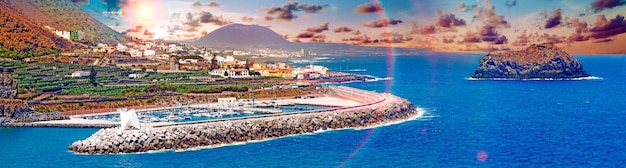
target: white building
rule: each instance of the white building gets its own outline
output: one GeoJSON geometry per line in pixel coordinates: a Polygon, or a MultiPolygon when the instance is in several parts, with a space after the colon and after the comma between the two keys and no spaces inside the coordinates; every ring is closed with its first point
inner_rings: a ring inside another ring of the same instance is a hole
{"type": "Polygon", "coordinates": [[[118,43],[116,47],[118,51],[124,52],[128,50],[128,47],[122,44],[118,43]]]}
{"type": "Polygon", "coordinates": [[[231,77],[232,78],[249,78],[250,76],[249,71],[246,69],[214,69],[210,71],[208,74],[221,76],[225,78],[231,77]],[[223,75],[226,73],[228,76],[223,75]]]}
{"type": "Polygon", "coordinates": [[[143,56],[147,57],[151,57],[155,56],[156,53],[155,50],[146,50],[143,52],[143,56]]]}
{"type": "Polygon", "coordinates": [[[142,57],[143,53],[141,51],[134,49],[130,49],[129,54],[130,52],[131,57],[142,57]]]}
{"type": "Polygon", "coordinates": [[[90,76],[91,73],[87,71],[76,71],[72,73],[71,76],[72,77],[85,77],[90,76]]]}
{"type": "Polygon", "coordinates": [[[66,39],[70,39],[70,32],[68,31],[63,31],[55,30],[55,34],[61,37],[66,39]]]}

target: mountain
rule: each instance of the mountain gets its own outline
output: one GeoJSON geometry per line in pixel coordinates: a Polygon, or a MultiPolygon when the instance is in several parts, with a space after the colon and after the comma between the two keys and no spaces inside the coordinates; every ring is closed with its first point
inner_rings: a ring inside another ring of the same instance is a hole
{"type": "Polygon", "coordinates": [[[581,63],[569,54],[549,43],[545,44],[532,45],[524,50],[492,54],[488,54],[481,59],[479,67],[476,70],[472,78],[481,79],[567,79],[585,77],[590,77],[589,73],[583,70],[581,63]]]}
{"type": "Polygon", "coordinates": [[[82,43],[91,44],[102,43],[113,44],[117,42],[120,35],[109,27],[99,22],[83,11],[75,4],[70,0],[0,0],[0,57],[8,57],[16,59],[20,59],[25,57],[45,55],[73,49],[79,46],[79,44],[64,39],[56,35],[47,28],[63,31],[80,31],[84,33],[84,40],[80,41],[82,43]]]}
{"type": "Polygon", "coordinates": [[[266,48],[285,47],[290,45],[291,43],[270,29],[266,27],[255,25],[231,24],[215,30],[193,42],[194,45],[211,48],[230,49],[260,48],[266,48]]]}

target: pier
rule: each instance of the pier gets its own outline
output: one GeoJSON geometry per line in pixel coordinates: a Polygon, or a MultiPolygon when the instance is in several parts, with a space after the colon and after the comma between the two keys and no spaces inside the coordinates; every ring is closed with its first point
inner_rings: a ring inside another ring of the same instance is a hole
{"type": "Polygon", "coordinates": [[[208,147],[254,140],[261,140],[297,134],[310,133],[321,130],[348,128],[358,128],[367,127],[404,120],[423,114],[421,110],[405,99],[389,94],[384,94],[365,91],[346,90],[346,88],[332,88],[337,95],[350,96],[361,96],[353,98],[361,101],[360,105],[318,110],[296,113],[284,113],[229,119],[191,122],[167,124],[136,130],[121,130],[117,128],[102,129],[86,139],[74,142],[68,149],[78,153],[100,154],[117,153],[130,153],[160,150],[179,150],[200,147],[208,147]],[[353,94],[347,95],[346,92],[353,94]]]}

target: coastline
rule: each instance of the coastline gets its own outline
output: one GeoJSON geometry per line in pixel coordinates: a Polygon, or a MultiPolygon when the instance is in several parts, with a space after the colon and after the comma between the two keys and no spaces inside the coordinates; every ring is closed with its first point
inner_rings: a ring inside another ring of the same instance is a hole
{"type": "Polygon", "coordinates": [[[594,76],[589,76],[587,77],[567,78],[526,78],[528,79],[520,78],[477,78],[469,77],[465,78],[465,80],[472,81],[571,81],[590,80],[602,80],[605,78],[594,76]]]}
{"type": "Polygon", "coordinates": [[[115,128],[102,129],[95,133],[87,139],[74,142],[68,149],[77,153],[99,154],[120,153],[140,153],[166,150],[182,151],[197,148],[213,148],[228,145],[268,140],[289,136],[307,134],[313,134],[324,131],[343,129],[365,129],[396,124],[418,118],[424,114],[424,110],[416,107],[407,100],[388,94],[382,94],[376,93],[377,97],[373,97],[367,104],[352,107],[306,113],[296,113],[284,115],[235,120],[227,120],[215,122],[180,124],[136,130],[130,130],[120,131],[115,128]],[[376,98],[381,98],[377,102],[376,98]]]}

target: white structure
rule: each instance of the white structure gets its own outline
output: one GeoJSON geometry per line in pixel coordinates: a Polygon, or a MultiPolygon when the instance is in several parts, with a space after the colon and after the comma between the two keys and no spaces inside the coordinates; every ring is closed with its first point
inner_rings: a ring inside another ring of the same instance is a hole
{"type": "Polygon", "coordinates": [[[224,62],[233,62],[237,60],[232,56],[227,56],[224,60],[224,62]]]}
{"type": "Polygon", "coordinates": [[[130,52],[131,57],[142,57],[143,53],[141,51],[134,49],[130,49],[129,54],[130,52]]]}
{"type": "Polygon", "coordinates": [[[155,56],[156,52],[153,50],[145,50],[143,53],[144,56],[147,57],[151,57],[155,56]]]}
{"type": "Polygon", "coordinates": [[[55,30],[55,34],[65,39],[70,39],[70,32],[68,31],[63,31],[55,30]]]}
{"type": "Polygon", "coordinates": [[[76,71],[72,73],[71,76],[72,77],[86,77],[90,75],[92,73],[85,71],[76,71]]]}
{"type": "Polygon", "coordinates": [[[139,75],[137,74],[129,74],[128,77],[132,79],[139,78],[139,75]]]}
{"type": "Polygon", "coordinates": [[[120,51],[124,52],[128,50],[128,47],[122,44],[118,43],[116,48],[117,48],[118,51],[120,51]]]}
{"type": "Polygon", "coordinates": [[[221,76],[225,78],[229,77],[234,78],[249,78],[250,76],[249,71],[246,69],[214,69],[210,71],[208,74],[221,76]],[[228,76],[223,75],[227,72],[228,76]]]}
{"type": "Polygon", "coordinates": [[[140,123],[138,119],[138,117],[134,109],[130,110],[128,110],[125,108],[121,109],[117,109],[117,113],[118,111],[120,114],[120,119],[121,123],[120,124],[120,131],[130,129],[130,126],[135,127],[133,128],[139,129],[140,127],[140,123]]]}

